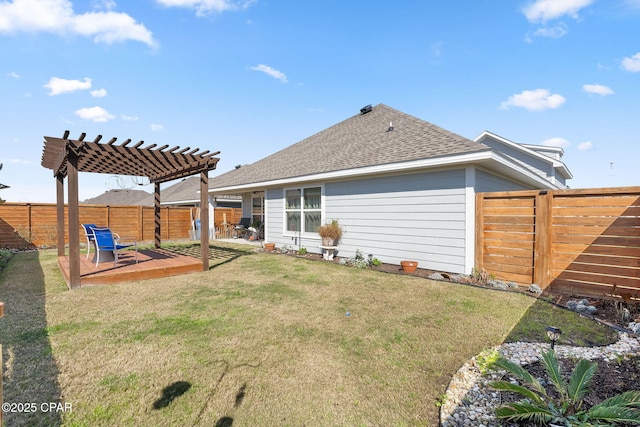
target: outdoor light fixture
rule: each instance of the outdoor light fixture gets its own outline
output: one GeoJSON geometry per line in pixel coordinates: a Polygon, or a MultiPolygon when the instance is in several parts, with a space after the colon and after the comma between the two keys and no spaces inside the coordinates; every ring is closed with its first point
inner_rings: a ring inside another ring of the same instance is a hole
{"type": "Polygon", "coordinates": [[[550,326],[549,325],[546,329],[547,335],[548,337],[551,341],[551,349],[554,349],[555,343],[560,337],[562,333],[562,331],[558,328],[550,326]]]}

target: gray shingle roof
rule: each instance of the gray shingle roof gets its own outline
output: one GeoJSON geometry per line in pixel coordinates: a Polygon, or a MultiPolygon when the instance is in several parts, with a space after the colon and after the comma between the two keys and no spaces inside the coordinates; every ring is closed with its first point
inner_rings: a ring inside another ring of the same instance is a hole
{"type": "Polygon", "coordinates": [[[199,191],[200,189],[200,176],[199,175],[186,178],[166,188],[161,191],[161,201],[163,204],[172,203],[194,201],[199,201],[200,197],[199,191]]]}
{"type": "Polygon", "coordinates": [[[153,205],[153,195],[145,191],[141,190],[113,189],[106,192],[96,197],[84,200],[80,203],[87,204],[115,205],[138,206],[146,206],[153,205]]]}
{"type": "Polygon", "coordinates": [[[389,107],[383,104],[377,104],[369,113],[356,115],[250,165],[246,165],[221,175],[210,180],[209,188],[220,188],[323,173],[445,156],[491,150],[487,146],[473,141],[422,120],[389,107]],[[390,123],[393,123],[393,131],[389,130],[390,123]]]}

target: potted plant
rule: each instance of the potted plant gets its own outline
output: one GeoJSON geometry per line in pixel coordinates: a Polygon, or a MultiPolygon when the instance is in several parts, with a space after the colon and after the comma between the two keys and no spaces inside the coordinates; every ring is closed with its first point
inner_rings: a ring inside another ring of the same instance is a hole
{"type": "Polygon", "coordinates": [[[407,260],[402,260],[401,263],[402,270],[407,273],[414,273],[417,267],[418,263],[417,261],[407,260]]]}
{"type": "Polygon", "coordinates": [[[257,219],[251,223],[249,228],[248,229],[251,233],[249,240],[258,240],[259,238],[261,227],[261,221],[257,219]]]}
{"type": "Polygon", "coordinates": [[[334,219],[330,222],[328,222],[323,225],[319,227],[318,232],[322,238],[322,246],[334,246],[334,244],[342,235],[343,231],[337,219],[334,219]]]}

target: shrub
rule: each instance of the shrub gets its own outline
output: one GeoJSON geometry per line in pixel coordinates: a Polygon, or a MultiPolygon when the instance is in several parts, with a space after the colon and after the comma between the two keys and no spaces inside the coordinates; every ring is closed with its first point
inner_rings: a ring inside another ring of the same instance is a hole
{"type": "Polygon", "coordinates": [[[552,423],[563,426],[614,426],[625,423],[640,424],[640,391],[634,390],[625,392],[605,400],[587,410],[583,408],[583,399],[587,394],[597,369],[598,363],[582,359],[577,362],[568,382],[562,377],[555,351],[551,350],[542,353],[541,361],[547,373],[549,382],[555,389],[555,393],[550,393],[543,387],[542,383],[522,367],[500,356],[493,364],[494,367],[505,369],[516,377],[524,385],[516,384],[503,380],[490,383],[495,390],[517,393],[524,397],[521,401],[504,403],[496,409],[496,416],[511,421],[531,422],[535,425],[545,425],[552,423]]]}
{"type": "Polygon", "coordinates": [[[326,223],[318,228],[318,232],[321,237],[331,239],[335,241],[339,239],[343,235],[343,231],[337,219],[334,219],[330,222],[326,223]]]}
{"type": "Polygon", "coordinates": [[[13,252],[9,250],[5,249],[0,249],[0,271],[4,269],[13,255],[13,252]]]}
{"type": "Polygon", "coordinates": [[[356,268],[368,268],[372,262],[372,254],[367,258],[365,258],[362,252],[357,248],[355,255],[346,259],[341,259],[340,264],[352,266],[356,268]]]}

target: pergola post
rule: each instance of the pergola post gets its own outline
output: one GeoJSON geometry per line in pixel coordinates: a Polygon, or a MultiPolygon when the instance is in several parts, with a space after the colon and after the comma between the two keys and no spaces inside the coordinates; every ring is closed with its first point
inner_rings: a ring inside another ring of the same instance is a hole
{"type": "Polygon", "coordinates": [[[142,148],[143,140],[130,147],[131,139],[127,139],[121,145],[116,145],[117,138],[111,138],[107,143],[100,143],[102,136],[98,135],[93,142],[84,141],[86,134],[82,133],[76,141],[68,138],[69,131],[65,131],[64,136],[60,138],[44,136],[45,142],[41,165],[54,171],[57,182],[56,194],[57,200],[57,225],[58,255],[64,258],[65,248],[65,225],[67,225],[69,253],[69,268],[68,287],[73,288],[81,286],[79,202],[78,197],[78,172],[100,173],[114,175],[146,176],[154,185],[154,244],[156,249],[161,249],[161,221],[160,184],[201,173],[201,202],[202,211],[201,228],[203,269],[208,271],[209,220],[208,189],[208,171],[215,169],[219,158],[215,157],[219,152],[211,153],[207,150],[202,152],[198,149],[163,146],[156,148],[156,143],[142,148]],[[68,209],[65,224],[64,181],[68,176],[68,209]]]}
{"type": "Polygon", "coordinates": [[[78,159],[77,155],[73,150],[69,150],[67,171],[68,177],[68,223],[69,245],[69,285],[71,289],[80,286],[80,262],[79,239],[79,209],[78,186],[78,159]]]}
{"type": "Polygon", "coordinates": [[[200,173],[200,209],[201,241],[201,258],[203,271],[208,271],[209,267],[209,231],[210,227],[209,222],[209,208],[208,185],[208,171],[205,170],[200,173]]]}
{"type": "Polygon", "coordinates": [[[57,252],[59,257],[65,255],[65,228],[64,195],[64,176],[59,173],[56,176],[56,197],[57,205],[56,203],[57,217],[57,252]]]}
{"type": "Polygon", "coordinates": [[[154,186],[154,240],[155,248],[157,249],[161,247],[161,216],[160,183],[155,181],[154,186]]]}

